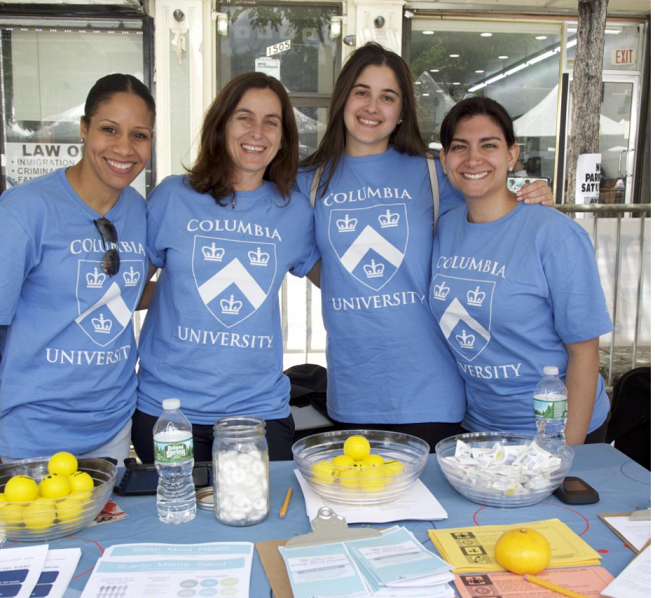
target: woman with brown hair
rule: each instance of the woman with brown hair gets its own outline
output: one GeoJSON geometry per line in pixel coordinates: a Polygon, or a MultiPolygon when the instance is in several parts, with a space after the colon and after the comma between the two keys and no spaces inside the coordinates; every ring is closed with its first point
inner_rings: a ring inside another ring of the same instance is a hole
{"type": "Polygon", "coordinates": [[[179,397],[183,411],[193,425],[195,458],[199,461],[210,461],[214,421],[230,415],[249,415],[265,419],[271,459],[290,459],[294,428],[289,405],[290,382],[282,372],[282,341],[278,292],[286,272],[303,277],[315,263],[312,213],[306,201],[291,189],[298,162],[298,136],[290,98],[279,81],[261,73],[248,73],[231,80],[214,101],[205,116],[198,159],[187,175],[167,177],[152,193],[148,201],[148,252],[152,269],[162,268],[141,335],[138,400],[133,429],[133,441],[137,454],[145,463],[154,461],[152,427],[161,412],[161,399],[179,397]]]}
{"type": "MultiPolygon", "coordinates": [[[[432,447],[442,438],[457,433],[465,410],[464,389],[454,361],[430,313],[427,296],[433,234],[436,218],[464,202],[461,194],[452,188],[420,136],[414,96],[414,80],[403,58],[372,42],[356,50],[344,65],[332,94],[326,133],[316,152],[303,162],[297,183],[300,190],[315,206],[316,240],[321,257],[321,285],[324,323],[327,331],[328,414],[344,428],[382,428],[413,434],[426,440],[432,447]],[[435,204],[432,192],[438,188],[440,200],[435,204]],[[432,186],[428,167],[434,167],[432,186]]],[[[552,202],[550,190],[541,182],[522,188],[522,200],[552,202]]]]}

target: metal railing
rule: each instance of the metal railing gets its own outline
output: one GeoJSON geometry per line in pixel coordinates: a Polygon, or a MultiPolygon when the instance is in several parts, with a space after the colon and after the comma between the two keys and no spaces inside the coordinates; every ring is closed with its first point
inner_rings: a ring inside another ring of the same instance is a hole
{"type": "MultiPolygon", "coordinates": [[[[650,220],[647,216],[651,209],[651,204],[607,204],[579,205],[558,205],[555,209],[573,216],[577,213],[593,214],[593,228],[590,234],[595,249],[597,262],[599,258],[599,219],[606,222],[604,228],[615,219],[616,249],[614,253],[613,284],[611,289],[605,288],[607,298],[612,298],[612,321],[617,322],[621,268],[624,251],[623,239],[621,233],[623,220],[626,214],[634,215],[640,220],[638,240],[639,244],[637,298],[634,316],[635,320],[632,338],[632,369],[636,366],[640,327],[642,320],[642,308],[644,304],[649,311],[651,302],[643,300],[646,261],[645,256],[645,241],[647,224],[650,231],[650,220]]],[[[324,333],[322,327],[316,325],[317,314],[315,308],[317,291],[308,280],[302,288],[296,283],[295,293],[289,293],[287,286],[288,275],[284,281],[281,293],[281,301],[284,353],[288,359],[310,361],[324,363],[323,345],[324,333]],[[289,342],[289,322],[295,316],[295,327],[304,325],[304,334],[295,334],[296,342],[291,346],[289,342]]],[[[611,386],[614,367],[616,332],[616,327],[611,334],[609,346],[610,356],[609,370],[607,383],[611,386]]],[[[578,222],[586,224],[585,219],[578,222]]]]}
{"type": "MultiPolygon", "coordinates": [[[[598,240],[599,217],[612,216],[616,221],[616,247],[614,259],[614,281],[612,291],[612,322],[616,323],[618,306],[620,273],[623,251],[623,239],[621,232],[624,214],[632,214],[640,219],[639,233],[638,278],[635,311],[635,320],[632,344],[632,368],[636,367],[640,324],[645,271],[645,254],[644,256],[647,217],[651,210],[651,204],[593,204],[589,205],[567,204],[555,206],[560,211],[571,215],[579,213],[593,214],[593,230],[591,235],[597,262],[599,249],[598,240]]],[[[611,333],[608,378],[607,382],[611,385],[613,377],[616,333],[616,326],[611,333]]],[[[650,308],[650,300],[645,304],[650,308]]]]}

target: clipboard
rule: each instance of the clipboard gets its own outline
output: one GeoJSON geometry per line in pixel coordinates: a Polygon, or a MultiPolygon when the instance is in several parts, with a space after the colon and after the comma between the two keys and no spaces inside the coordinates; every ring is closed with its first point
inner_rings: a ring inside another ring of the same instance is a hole
{"type": "Polygon", "coordinates": [[[380,532],[373,528],[349,528],[344,518],[336,514],[329,507],[323,507],[318,510],[317,516],[311,523],[313,531],[308,534],[290,539],[263,541],[255,545],[275,598],[293,598],[293,594],[283,559],[278,548],[282,546],[295,547],[320,545],[381,536],[380,532]]]}
{"type": "Polygon", "coordinates": [[[609,517],[629,517],[634,513],[628,512],[622,513],[604,513],[598,515],[601,520],[636,554],[638,554],[650,545],[650,539],[643,548],[640,549],[636,547],[630,542],[615,528],[611,524],[606,518],[609,517]]]}

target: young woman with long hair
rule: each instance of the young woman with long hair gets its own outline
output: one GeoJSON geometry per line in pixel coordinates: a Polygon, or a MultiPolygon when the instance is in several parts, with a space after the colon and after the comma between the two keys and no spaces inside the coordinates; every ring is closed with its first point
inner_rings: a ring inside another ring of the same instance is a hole
{"type": "MultiPolygon", "coordinates": [[[[464,387],[456,365],[430,313],[427,292],[429,282],[434,220],[433,198],[428,163],[435,160],[420,136],[414,96],[414,81],[406,62],[399,56],[372,42],[356,50],[344,65],[334,89],[329,107],[327,130],[316,152],[305,160],[296,183],[306,198],[316,197],[315,207],[316,239],[321,258],[320,273],[324,321],[327,332],[328,412],[343,428],[382,428],[410,433],[426,440],[432,447],[439,439],[456,433],[465,411],[464,387]]],[[[453,189],[436,163],[441,215],[463,203],[462,195],[453,189]]],[[[551,201],[550,190],[542,183],[524,187],[524,199],[551,201]]]]}
{"type": "Polygon", "coordinates": [[[137,412],[134,417],[133,444],[142,462],[154,460],[152,428],[161,411],[161,400],[170,397],[180,398],[182,410],[193,425],[195,458],[199,461],[211,461],[214,422],[229,415],[251,415],[265,420],[271,459],[290,459],[294,428],[289,404],[290,382],[282,372],[282,335],[277,292],[287,271],[303,277],[314,264],[314,230],[311,210],[302,196],[291,190],[298,164],[298,134],[290,100],[279,80],[261,73],[246,73],[230,81],[208,109],[203,125],[199,155],[188,176],[171,176],[158,185],[148,199],[148,253],[153,271],[162,268],[143,328],[139,350],[140,360],[137,412]]]}

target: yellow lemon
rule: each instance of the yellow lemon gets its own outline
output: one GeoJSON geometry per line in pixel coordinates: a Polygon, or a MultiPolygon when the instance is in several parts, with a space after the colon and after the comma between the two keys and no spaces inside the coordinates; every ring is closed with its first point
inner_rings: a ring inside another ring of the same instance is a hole
{"type": "Polygon", "coordinates": [[[68,477],[61,474],[54,473],[47,476],[42,480],[39,486],[39,492],[41,497],[52,499],[67,497],[70,493],[71,487],[68,477]]]}
{"type": "Polygon", "coordinates": [[[19,475],[11,478],[6,484],[4,493],[5,497],[8,502],[27,502],[35,500],[38,495],[38,487],[35,481],[29,477],[24,475],[19,475]]]}
{"type": "Polygon", "coordinates": [[[359,479],[360,473],[359,469],[355,468],[350,468],[339,472],[339,480],[341,485],[345,488],[350,489],[354,489],[358,488],[359,484],[359,479]]]}
{"type": "MultiPolygon", "coordinates": [[[[74,494],[86,491],[93,490],[94,486],[93,478],[88,473],[80,471],[77,471],[67,477],[70,484],[70,493],[74,494]]],[[[91,497],[91,493],[89,492],[82,496],[78,496],[75,498],[81,498],[85,499],[91,497]]]]}
{"type": "Polygon", "coordinates": [[[551,550],[548,541],[540,532],[529,528],[515,528],[507,531],[501,535],[495,546],[494,556],[499,565],[512,572],[519,575],[530,574],[534,575],[543,571],[550,564],[551,550]]]}
{"type": "Polygon", "coordinates": [[[375,467],[370,467],[362,471],[361,471],[359,480],[362,490],[369,493],[374,493],[379,492],[385,487],[385,478],[384,480],[385,473],[381,468],[375,467]]]}
{"type": "Polygon", "coordinates": [[[58,503],[56,507],[57,509],[57,517],[61,523],[67,523],[72,522],[78,519],[83,515],[84,509],[85,501],[78,498],[68,497],[58,503]]]}
{"type": "Polygon", "coordinates": [[[344,444],[344,453],[353,458],[353,460],[357,461],[361,460],[370,453],[370,445],[367,439],[360,435],[355,435],[348,437],[344,444]]]}
{"type": "Polygon", "coordinates": [[[338,455],[332,459],[332,464],[340,470],[349,468],[353,466],[355,462],[350,456],[343,454],[345,455],[338,455]]]}
{"type": "Polygon", "coordinates": [[[6,502],[6,499],[4,493],[0,493],[0,503],[5,502],[6,502]]]}
{"type": "Polygon", "coordinates": [[[338,472],[336,467],[331,463],[327,461],[320,461],[312,465],[311,472],[316,482],[330,484],[335,482],[335,478],[338,472]]]}
{"type": "Polygon", "coordinates": [[[389,476],[396,476],[401,475],[404,469],[404,465],[400,462],[396,460],[390,460],[385,462],[383,466],[385,470],[389,476]]]}
{"type": "Polygon", "coordinates": [[[12,504],[7,504],[0,508],[0,519],[6,524],[13,526],[21,524],[23,521],[24,506],[17,503],[10,503],[12,504]]]}
{"type": "Polygon", "coordinates": [[[59,474],[67,477],[77,471],[78,465],[76,457],[70,453],[63,451],[54,454],[48,461],[48,472],[51,474],[59,474]]]}
{"type": "Polygon", "coordinates": [[[23,521],[26,527],[32,529],[43,529],[51,526],[56,518],[57,514],[55,504],[52,500],[41,499],[33,501],[26,506],[23,511],[23,521]]]}
{"type": "Polygon", "coordinates": [[[363,460],[356,460],[358,461],[354,461],[353,466],[354,467],[356,468],[360,471],[367,467],[368,467],[363,460]]]}
{"type": "Polygon", "coordinates": [[[363,463],[368,466],[375,467],[379,467],[384,465],[384,459],[380,455],[374,454],[369,454],[362,459],[363,463]]]}

